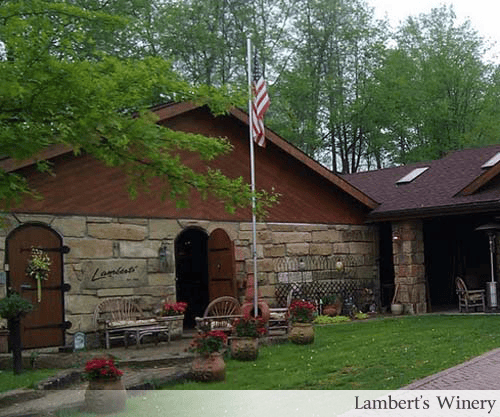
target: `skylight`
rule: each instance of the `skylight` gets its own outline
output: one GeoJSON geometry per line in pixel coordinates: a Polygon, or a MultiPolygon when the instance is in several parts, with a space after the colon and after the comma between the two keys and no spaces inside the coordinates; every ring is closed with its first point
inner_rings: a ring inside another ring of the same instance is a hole
{"type": "Polygon", "coordinates": [[[422,167],[420,168],[416,168],[396,182],[396,184],[399,184],[410,183],[424,172],[430,168],[428,167],[422,167]]]}
{"type": "Polygon", "coordinates": [[[500,160],[500,152],[498,152],[498,153],[488,160],[487,162],[483,164],[481,168],[489,168],[497,164],[500,160]]]}

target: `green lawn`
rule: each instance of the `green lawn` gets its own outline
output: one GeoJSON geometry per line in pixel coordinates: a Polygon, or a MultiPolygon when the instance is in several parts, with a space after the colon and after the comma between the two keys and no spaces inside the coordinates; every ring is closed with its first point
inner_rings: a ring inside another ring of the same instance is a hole
{"type": "MultiPolygon", "coordinates": [[[[164,387],[164,390],[377,390],[393,390],[406,385],[413,381],[453,366],[500,346],[500,316],[491,315],[447,316],[426,315],[418,317],[410,316],[350,322],[324,326],[315,326],[316,335],[314,345],[300,346],[289,343],[261,347],[258,360],[250,362],[241,362],[226,358],[226,381],[218,383],[204,383],[190,382],[164,387]]],[[[157,415],[164,415],[166,403],[170,412],[178,408],[174,414],[182,413],[185,403],[204,408],[214,395],[207,392],[207,403],[186,393],[177,395],[188,397],[182,401],[171,392],[156,391],[142,396],[129,398],[126,411],[115,415],[137,417],[157,415]]],[[[77,412],[60,412],[59,417],[80,417],[93,415],[77,412]]],[[[281,397],[266,399],[270,406],[281,397]]],[[[257,393],[258,401],[266,396],[253,391],[257,393]]],[[[221,399],[217,396],[214,405],[221,399]]],[[[208,415],[202,410],[201,415],[208,415]]]]}
{"type": "Polygon", "coordinates": [[[3,392],[15,389],[22,388],[32,388],[39,382],[56,374],[59,370],[47,369],[42,369],[40,370],[24,370],[20,375],[15,375],[12,370],[0,370],[0,392],[3,392]]]}
{"type": "Polygon", "coordinates": [[[219,383],[203,383],[189,382],[166,387],[170,389],[333,389],[381,390],[396,389],[424,377],[463,362],[482,353],[500,346],[500,316],[489,315],[453,316],[426,315],[358,321],[325,326],[316,326],[314,345],[300,346],[288,343],[260,348],[259,358],[254,362],[242,362],[226,359],[226,381],[219,383]]]}

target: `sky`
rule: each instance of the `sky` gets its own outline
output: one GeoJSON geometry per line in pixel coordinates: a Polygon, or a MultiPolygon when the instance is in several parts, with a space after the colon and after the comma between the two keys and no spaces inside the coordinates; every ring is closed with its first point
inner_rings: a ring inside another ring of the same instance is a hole
{"type": "Polygon", "coordinates": [[[375,8],[375,17],[381,19],[387,16],[393,28],[396,27],[410,15],[418,15],[422,13],[429,13],[431,9],[445,5],[452,5],[457,17],[457,23],[462,23],[467,20],[470,20],[474,29],[485,39],[496,43],[494,58],[496,62],[500,62],[500,24],[499,20],[500,4],[495,0],[450,0],[446,1],[436,0],[367,0],[368,5],[375,8]]]}

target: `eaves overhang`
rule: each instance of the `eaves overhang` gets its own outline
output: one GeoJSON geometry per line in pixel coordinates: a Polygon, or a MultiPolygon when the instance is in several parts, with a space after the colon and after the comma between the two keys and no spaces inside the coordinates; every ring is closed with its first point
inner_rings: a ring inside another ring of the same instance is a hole
{"type": "Polygon", "coordinates": [[[379,212],[372,212],[367,215],[367,223],[376,223],[380,222],[428,218],[446,216],[470,214],[481,214],[496,211],[500,211],[500,200],[495,200],[493,201],[468,203],[444,206],[440,206],[399,210],[379,212]]]}

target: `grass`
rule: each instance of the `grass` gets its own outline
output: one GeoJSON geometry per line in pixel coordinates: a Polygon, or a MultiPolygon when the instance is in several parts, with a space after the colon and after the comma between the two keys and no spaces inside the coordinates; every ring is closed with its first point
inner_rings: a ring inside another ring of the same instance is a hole
{"type": "Polygon", "coordinates": [[[3,392],[20,388],[33,388],[39,382],[56,374],[59,370],[47,369],[42,369],[38,370],[24,370],[20,375],[15,375],[12,370],[0,370],[0,392],[3,392]]]}
{"type": "Polygon", "coordinates": [[[165,389],[255,390],[293,389],[388,390],[400,388],[416,380],[453,366],[500,346],[500,316],[489,315],[453,316],[426,315],[415,317],[388,318],[335,324],[330,326],[316,326],[315,344],[304,346],[289,344],[261,347],[258,359],[254,362],[242,362],[226,359],[226,381],[217,383],[187,382],[170,386],[165,389]]]}
{"type": "MultiPolygon", "coordinates": [[[[217,394],[207,391],[189,394],[189,390],[390,390],[400,388],[414,381],[448,368],[500,346],[500,315],[441,316],[427,315],[418,317],[410,316],[348,322],[315,327],[315,342],[311,345],[302,346],[289,343],[271,346],[261,346],[257,361],[242,362],[226,358],[226,381],[210,383],[186,382],[164,387],[163,391],[153,391],[144,396],[130,397],[127,403],[127,410],[115,416],[149,417],[164,414],[168,407],[168,415],[186,414],[186,403],[193,415],[210,415],[210,404],[219,406],[212,413],[219,415],[221,403],[227,409],[232,403],[236,408],[239,404],[230,392],[217,394]]],[[[273,408],[282,396],[269,398],[261,391],[249,391],[244,395],[258,395],[248,415],[253,415],[254,408],[261,403],[273,408]]],[[[60,417],[90,417],[94,414],[67,411],[58,413],[60,417]]],[[[287,396],[286,402],[295,400],[287,396]]]]}

